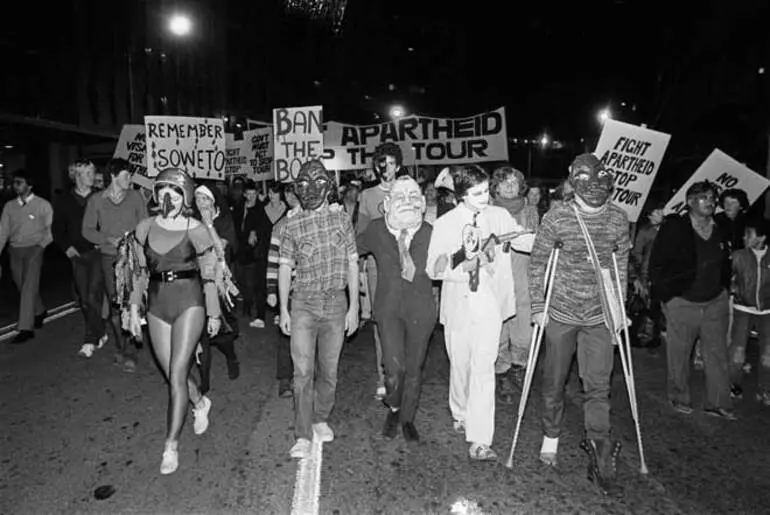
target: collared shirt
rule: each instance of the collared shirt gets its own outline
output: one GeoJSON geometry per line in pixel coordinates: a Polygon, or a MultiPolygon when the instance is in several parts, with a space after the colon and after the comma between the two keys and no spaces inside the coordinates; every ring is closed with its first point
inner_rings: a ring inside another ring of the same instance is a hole
{"type": "Polygon", "coordinates": [[[293,287],[295,292],[314,292],[344,289],[347,285],[348,266],[352,262],[357,262],[358,257],[355,236],[349,216],[338,204],[311,211],[303,211],[286,220],[279,247],[279,264],[289,266],[297,272],[293,287]]]}
{"type": "MultiPolygon", "coordinates": [[[[407,233],[406,237],[405,242],[407,249],[410,247],[412,239],[422,224],[421,224],[416,227],[412,228],[406,228],[407,233]]],[[[387,226],[389,232],[398,240],[401,234],[401,230],[396,229],[392,228],[386,223],[386,228],[387,226]]]]}
{"type": "Polygon", "coordinates": [[[53,241],[51,230],[53,219],[53,210],[51,204],[46,200],[30,194],[26,200],[16,199],[7,202],[0,217],[0,253],[8,241],[12,247],[22,248],[37,245],[45,247],[53,241]]]}

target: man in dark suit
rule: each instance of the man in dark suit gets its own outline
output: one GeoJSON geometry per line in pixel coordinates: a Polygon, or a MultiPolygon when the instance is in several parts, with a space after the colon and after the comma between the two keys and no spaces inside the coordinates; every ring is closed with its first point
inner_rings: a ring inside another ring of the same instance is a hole
{"type": "Polygon", "coordinates": [[[387,394],[384,400],[389,410],[382,432],[387,439],[395,438],[400,422],[406,441],[419,442],[419,435],[414,425],[421,387],[423,369],[430,337],[437,318],[431,280],[426,273],[427,253],[432,231],[431,225],[423,221],[426,203],[418,183],[408,175],[396,179],[387,193],[383,205],[386,216],[371,222],[358,239],[359,255],[370,253],[376,258],[378,283],[373,306],[373,316],[379,328],[382,344],[387,394]]]}

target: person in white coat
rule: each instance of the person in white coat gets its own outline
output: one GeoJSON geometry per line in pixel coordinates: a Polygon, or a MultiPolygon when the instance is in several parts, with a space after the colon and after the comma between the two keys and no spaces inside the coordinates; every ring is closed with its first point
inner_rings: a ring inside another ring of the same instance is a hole
{"type": "Polygon", "coordinates": [[[494,460],[498,457],[491,447],[494,434],[495,406],[495,364],[502,322],[515,314],[515,299],[511,259],[501,253],[511,250],[508,243],[484,246],[485,240],[493,235],[507,239],[514,248],[529,252],[533,239],[531,234],[511,239],[511,235],[524,232],[506,209],[489,204],[489,175],[477,165],[453,167],[451,172],[455,194],[460,202],[456,208],[436,220],[428,251],[427,272],[432,279],[444,281],[440,309],[440,321],[445,325],[445,341],[450,363],[450,383],[449,402],[456,432],[464,433],[470,445],[469,454],[473,460],[494,460]]]}

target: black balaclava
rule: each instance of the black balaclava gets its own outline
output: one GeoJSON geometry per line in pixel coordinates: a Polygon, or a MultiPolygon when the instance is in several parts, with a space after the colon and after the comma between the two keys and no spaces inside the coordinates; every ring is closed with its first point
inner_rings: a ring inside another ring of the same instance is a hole
{"type": "Polygon", "coordinates": [[[603,206],[610,199],[613,189],[614,180],[612,175],[595,155],[588,153],[577,156],[570,166],[569,182],[573,187],[577,196],[589,206],[596,208],[603,206]]]}

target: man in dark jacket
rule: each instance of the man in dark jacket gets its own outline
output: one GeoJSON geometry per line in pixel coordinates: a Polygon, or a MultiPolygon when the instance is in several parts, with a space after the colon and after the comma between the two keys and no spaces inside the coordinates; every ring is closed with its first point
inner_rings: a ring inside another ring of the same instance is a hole
{"type": "Polygon", "coordinates": [[[671,216],[665,220],[653,245],[649,266],[653,296],[663,303],[663,310],[667,320],[667,337],[668,395],[673,408],[683,414],[691,414],[689,383],[690,358],[696,338],[700,338],[704,360],[706,380],[706,401],[704,410],[707,414],[730,420],[736,419],[731,409],[727,340],[729,305],[727,289],[729,282],[729,246],[714,220],[713,216],[716,205],[716,194],[711,184],[705,181],[692,185],[686,192],[688,212],[680,216],[671,216]]]}
{"type": "Polygon", "coordinates": [[[93,186],[95,171],[95,166],[91,161],[83,159],[73,162],[68,169],[69,177],[73,185],[70,191],[57,198],[54,209],[55,215],[52,229],[55,242],[71,261],[74,287],[85,322],[85,334],[79,355],[90,359],[96,349],[103,344],[104,324],[101,316],[104,288],[102,274],[101,255],[95,245],[84,238],[82,232],[82,223],[88,200],[95,190],[93,186]]]}

